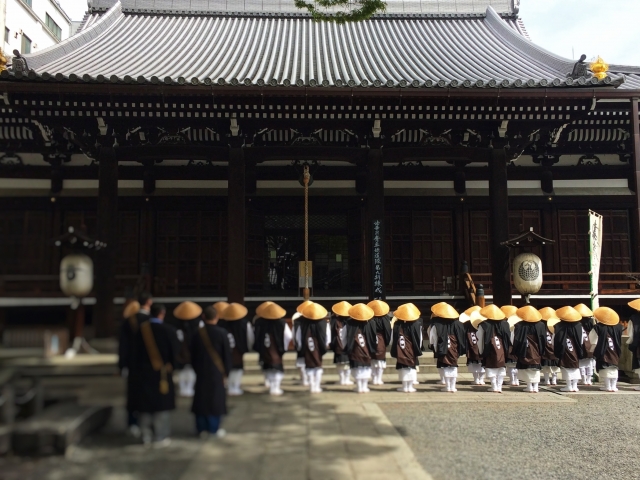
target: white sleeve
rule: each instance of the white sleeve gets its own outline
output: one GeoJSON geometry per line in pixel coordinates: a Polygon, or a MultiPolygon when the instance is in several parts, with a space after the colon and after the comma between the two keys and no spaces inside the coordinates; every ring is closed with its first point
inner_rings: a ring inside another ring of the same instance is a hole
{"type": "Polygon", "coordinates": [[[288,350],[290,342],[291,342],[292,338],[292,333],[291,329],[288,324],[285,324],[285,326],[283,338],[284,346],[285,350],[288,350]]]}
{"type": "Polygon", "coordinates": [[[515,329],[514,331],[511,331],[510,335],[510,339],[512,346],[514,342],[514,340],[515,334],[514,336],[515,329]]]}
{"type": "Polygon", "coordinates": [[[331,342],[331,329],[330,322],[326,322],[326,346],[329,347],[331,342]]]}
{"type": "Polygon", "coordinates": [[[429,339],[429,345],[433,346],[434,348],[436,347],[438,338],[437,337],[437,330],[434,326],[430,326],[429,329],[428,333],[429,339]]]}
{"type": "Polygon", "coordinates": [[[597,344],[598,342],[598,336],[595,330],[593,328],[589,334],[589,340],[591,344],[590,352],[594,352],[597,344]]]}
{"type": "Polygon", "coordinates": [[[340,342],[342,345],[346,345],[346,336],[347,338],[346,331],[346,325],[344,325],[344,326],[340,328],[338,334],[340,342]]]}
{"type": "Polygon", "coordinates": [[[630,320],[627,325],[627,331],[628,337],[627,344],[629,344],[633,343],[633,330],[634,332],[633,324],[630,320]]]}
{"type": "Polygon", "coordinates": [[[295,346],[297,351],[301,351],[301,341],[302,343],[301,336],[301,329],[299,326],[293,330],[295,330],[295,346]]]}
{"type": "Polygon", "coordinates": [[[476,336],[478,344],[478,348],[479,354],[483,355],[484,347],[484,331],[482,328],[478,328],[477,331],[476,336]]]}
{"type": "MultiPolygon", "coordinates": [[[[422,348],[423,342],[423,332],[421,327],[420,332],[420,345],[422,348]]],[[[392,331],[392,335],[393,337],[393,333],[392,331]]]]}
{"type": "Polygon", "coordinates": [[[249,350],[252,350],[253,346],[255,342],[255,336],[253,328],[251,324],[247,322],[247,346],[249,350]]]}

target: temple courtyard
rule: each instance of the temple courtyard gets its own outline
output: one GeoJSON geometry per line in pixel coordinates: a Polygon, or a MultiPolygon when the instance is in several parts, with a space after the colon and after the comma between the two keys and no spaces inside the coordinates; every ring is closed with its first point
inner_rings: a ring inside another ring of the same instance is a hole
{"type": "Polygon", "coordinates": [[[417,394],[396,393],[396,376],[388,368],[384,386],[371,386],[371,393],[359,395],[335,384],[338,376],[327,374],[323,394],[311,395],[298,385],[292,370],[286,374],[283,397],[269,397],[256,374],[247,376],[244,396],[229,399],[230,414],[225,420],[226,438],[202,440],[196,437],[188,398],[180,398],[173,419],[172,443],[164,448],[146,448],[124,434],[126,422],[123,383],[118,377],[97,376],[92,378],[53,377],[46,380],[45,388],[75,396],[80,404],[111,404],[115,408],[107,426],[67,450],[66,456],[0,458],[0,480],[55,480],[220,479],[336,480],[351,479],[508,479],[635,478],[640,467],[640,446],[637,441],[640,432],[639,395],[630,384],[621,383],[617,394],[600,393],[598,384],[571,395],[560,392],[560,387],[544,387],[539,394],[525,394],[520,387],[505,386],[503,394],[486,393],[486,387],[471,386],[471,376],[462,373],[457,394],[441,393],[436,374],[421,374],[417,394]]]}

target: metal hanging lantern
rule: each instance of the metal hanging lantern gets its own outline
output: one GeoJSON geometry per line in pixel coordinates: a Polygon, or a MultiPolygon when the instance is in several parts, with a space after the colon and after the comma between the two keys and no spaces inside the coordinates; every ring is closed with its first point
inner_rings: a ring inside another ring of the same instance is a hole
{"type": "Polygon", "coordinates": [[[63,293],[66,295],[78,298],[82,298],[89,295],[93,287],[93,261],[89,256],[80,253],[76,253],[65,256],[62,260],[60,266],[60,287],[63,293]]]}

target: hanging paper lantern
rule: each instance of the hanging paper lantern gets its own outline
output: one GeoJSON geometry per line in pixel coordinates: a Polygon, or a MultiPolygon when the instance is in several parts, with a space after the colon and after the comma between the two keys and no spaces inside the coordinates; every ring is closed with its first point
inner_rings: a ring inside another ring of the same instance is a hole
{"type": "Polygon", "coordinates": [[[513,260],[513,278],[516,289],[523,295],[529,295],[537,293],[540,289],[542,285],[542,268],[541,259],[536,255],[532,253],[521,253],[513,260]]]}
{"type": "Polygon", "coordinates": [[[60,288],[65,295],[81,298],[87,296],[91,291],[93,287],[93,262],[89,256],[82,254],[70,254],[63,258],[60,265],[60,288]]]}

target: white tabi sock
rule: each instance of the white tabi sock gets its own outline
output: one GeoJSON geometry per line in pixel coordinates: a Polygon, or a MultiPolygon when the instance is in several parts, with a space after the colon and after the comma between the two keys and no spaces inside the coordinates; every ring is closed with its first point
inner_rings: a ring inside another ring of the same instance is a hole
{"type": "Polygon", "coordinates": [[[345,385],[353,385],[353,383],[351,380],[351,369],[346,369],[345,372],[345,385]]]}
{"type": "Polygon", "coordinates": [[[572,391],[578,392],[578,380],[573,380],[571,381],[571,385],[572,391]]]}
{"type": "Polygon", "coordinates": [[[538,383],[534,383],[532,384],[533,392],[538,393],[539,391],[539,385],[538,383]]]}
{"type": "Polygon", "coordinates": [[[414,382],[410,380],[408,381],[403,382],[404,387],[404,391],[408,393],[413,393],[417,391],[413,386],[414,382]]]}
{"type": "Polygon", "coordinates": [[[473,375],[474,383],[476,386],[479,382],[479,373],[475,371],[471,374],[473,375]]]}
{"type": "Polygon", "coordinates": [[[588,385],[592,385],[593,383],[593,368],[590,366],[586,367],[585,368],[585,384],[588,385]]]}
{"type": "Polygon", "coordinates": [[[612,391],[618,391],[617,386],[617,378],[610,378],[610,386],[612,391]]]}
{"type": "Polygon", "coordinates": [[[557,385],[557,373],[552,373],[552,377],[551,382],[552,385],[557,385]]]}
{"type": "Polygon", "coordinates": [[[545,372],[544,375],[545,384],[548,385],[552,384],[550,379],[551,373],[549,372],[545,372]]]}
{"type": "Polygon", "coordinates": [[[315,392],[316,393],[320,393],[322,392],[321,383],[323,372],[319,369],[315,374],[314,386],[315,392]]]}
{"type": "Polygon", "coordinates": [[[345,370],[339,370],[339,385],[345,385],[345,370]]]}
{"type": "Polygon", "coordinates": [[[498,391],[497,375],[493,377],[491,377],[491,387],[489,390],[490,392],[494,392],[498,391]]]}
{"type": "Polygon", "coordinates": [[[484,385],[485,383],[485,373],[483,372],[481,372],[478,374],[479,376],[478,384],[480,385],[484,385]]]}
{"type": "Polygon", "coordinates": [[[504,380],[504,376],[500,375],[497,376],[497,381],[498,391],[501,392],[502,392],[502,388],[504,380]]]}
{"type": "Polygon", "coordinates": [[[511,385],[516,386],[520,385],[519,384],[519,379],[518,381],[517,375],[518,371],[517,368],[512,368],[511,371],[511,385]]]}
{"type": "Polygon", "coordinates": [[[443,368],[438,368],[438,370],[440,377],[440,383],[446,385],[445,377],[444,376],[444,372],[443,368]]]}
{"type": "Polygon", "coordinates": [[[610,379],[608,378],[604,378],[603,380],[604,386],[599,389],[602,391],[609,391],[610,389],[610,379]]]}
{"type": "Polygon", "coordinates": [[[449,383],[450,391],[453,392],[457,392],[457,391],[456,387],[457,377],[450,377],[449,379],[449,383]]]}

